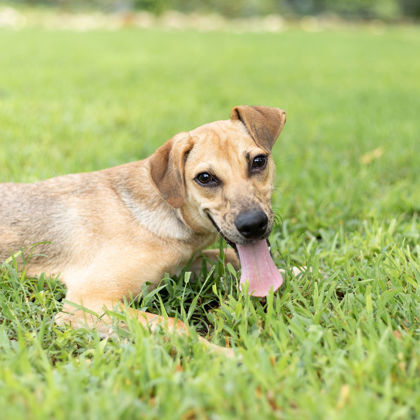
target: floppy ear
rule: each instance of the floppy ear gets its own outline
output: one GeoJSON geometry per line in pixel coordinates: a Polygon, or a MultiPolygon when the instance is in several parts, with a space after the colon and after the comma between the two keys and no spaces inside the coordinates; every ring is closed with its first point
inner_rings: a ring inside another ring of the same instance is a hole
{"type": "Polygon", "coordinates": [[[181,207],[184,201],[185,193],[184,164],[188,153],[191,149],[193,144],[191,136],[187,133],[180,133],[175,136],[158,149],[149,159],[150,169],[150,174],[153,182],[162,196],[172,207],[177,208],[181,207]]]}
{"type": "Polygon", "coordinates": [[[283,127],[286,121],[286,115],[285,111],[278,108],[263,107],[257,106],[237,106],[232,109],[231,120],[240,120],[245,126],[257,145],[270,152],[283,127]]]}

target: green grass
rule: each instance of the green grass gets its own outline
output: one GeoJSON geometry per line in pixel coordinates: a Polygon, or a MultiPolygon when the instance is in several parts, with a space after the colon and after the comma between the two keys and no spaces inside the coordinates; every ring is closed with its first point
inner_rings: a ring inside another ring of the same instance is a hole
{"type": "Polygon", "coordinates": [[[230,343],[242,357],[242,364],[209,353],[193,338],[152,334],[133,322],[113,338],[102,340],[95,331],[55,327],[52,316],[59,310],[65,288],[55,279],[32,279],[15,270],[13,261],[0,269],[0,416],[4,419],[132,419],[255,419],[259,418],[330,419],[415,419],[419,414],[419,293],[420,119],[420,28],[388,28],[376,36],[366,28],[309,33],[293,30],[278,34],[240,34],[122,30],[114,32],[0,31],[0,181],[33,181],[65,173],[93,170],[143,158],[173,134],[218,119],[227,119],[234,104],[278,105],[288,111],[288,122],[274,150],[277,167],[276,189],[273,200],[278,222],[270,239],[277,266],[290,270],[296,264],[313,268],[297,279],[289,279],[279,292],[263,301],[244,295],[237,290],[237,275],[220,263],[196,282],[186,274],[174,279],[163,279],[159,293],[146,292],[136,301],[139,308],[181,318],[215,343],[230,343]]]}

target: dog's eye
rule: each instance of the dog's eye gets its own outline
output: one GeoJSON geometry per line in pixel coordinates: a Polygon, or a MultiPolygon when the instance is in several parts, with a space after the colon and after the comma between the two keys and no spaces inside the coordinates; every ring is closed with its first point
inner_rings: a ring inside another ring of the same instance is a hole
{"type": "Polygon", "coordinates": [[[251,164],[251,171],[256,171],[264,169],[266,167],[268,158],[267,157],[266,155],[257,155],[253,160],[251,164]]]}
{"type": "Polygon", "coordinates": [[[199,185],[211,187],[217,186],[220,184],[220,180],[218,178],[211,174],[207,172],[203,172],[198,174],[195,178],[195,180],[199,185]]]}

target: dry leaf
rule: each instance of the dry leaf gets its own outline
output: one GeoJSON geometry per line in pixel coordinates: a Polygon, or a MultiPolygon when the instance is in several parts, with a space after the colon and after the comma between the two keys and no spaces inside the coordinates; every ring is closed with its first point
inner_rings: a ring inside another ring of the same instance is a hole
{"type": "Polygon", "coordinates": [[[373,161],[378,159],[383,155],[384,151],[382,147],[379,147],[375,149],[362,155],[359,160],[360,160],[361,163],[366,165],[367,164],[371,163],[373,161]]]}
{"type": "Polygon", "coordinates": [[[344,384],[341,388],[340,390],[340,394],[338,399],[337,406],[338,409],[342,409],[347,403],[349,399],[350,393],[350,387],[348,384],[344,384]]]}
{"type": "Polygon", "coordinates": [[[394,337],[400,340],[402,336],[401,332],[397,330],[394,330],[393,333],[394,337]]]}

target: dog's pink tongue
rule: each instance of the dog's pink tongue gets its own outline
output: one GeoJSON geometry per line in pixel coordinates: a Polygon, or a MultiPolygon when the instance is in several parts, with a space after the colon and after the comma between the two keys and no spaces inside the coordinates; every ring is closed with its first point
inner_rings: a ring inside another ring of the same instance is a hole
{"type": "Polygon", "coordinates": [[[240,259],[242,272],[240,282],[240,287],[247,282],[249,282],[249,294],[258,297],[266,297],[268,294],[271,287],[275,291],[282,285],[283,279],[278,269],[272,260],[266,240],[260,240],[246,245],[242,245],[236,244],[240,259]]]}

